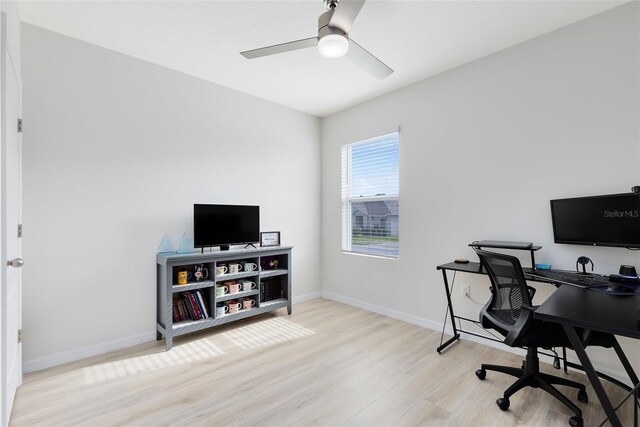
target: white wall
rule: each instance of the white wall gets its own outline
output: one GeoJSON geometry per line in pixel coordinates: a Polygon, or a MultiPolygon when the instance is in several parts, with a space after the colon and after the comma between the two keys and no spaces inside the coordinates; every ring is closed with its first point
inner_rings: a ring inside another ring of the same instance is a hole
{"type": "Polygon", "coordinates": [[[320,119],[173,71],[26,24],[22,26],[24,77],[24,261],[24,358],[27,371],[155,337],[155,254],[164,232],[169,232],[175,244],[183,232],[192,232],[192,203],[260,204],[262,230],[281,230],[283,244],[293,245],[293,297],[319,291],[320,229],[320,119]]]}
{"type": "MultiPolygon", "coordinates": [[[[640,268],[640,253],[623,249],[562,245],[553,243],[549,199],[630,191],[631,186],[640,184],[640,123],[639,10],[637,1],[620,7],[327,117],[322,124],[322,257],[323,291],[338,299],[432,325],[444,321],[445,297],[438,265],[459,258],[478,259],[467,244],[480,239],[530,241],[543,246],[536,260],[572,270],[579,255],[591,256],[599,273],[616,273],[620,264],[632,264],[640,268]],[[349,255],[341,253],[340,224],[340,146],[400,126],[400,259],[390,260],[349,255]]],[[[488,298],[488,281],[485,277],[458,275],[456,286],[471,284],[472,299],[483,304],[488,298]]],[[[456,297],[458,313],[477,318],[478,306],[456,297]]],[[[631,359],[640,367],[640,343],[625,341],[631,359]]],[[[606,370],[620,372],[606,357],[598,355],[598,364],[606,370]]],[[[541,284],[540,301],[551,289],[541,284]]]]}

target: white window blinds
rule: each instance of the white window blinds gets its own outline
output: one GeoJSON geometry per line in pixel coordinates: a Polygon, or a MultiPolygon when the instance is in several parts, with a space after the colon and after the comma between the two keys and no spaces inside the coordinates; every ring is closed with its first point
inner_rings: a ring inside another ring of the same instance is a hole
{"type": "Polygon", "coordinates": [[[342,146],[342,251],[392,258],[399,258],[399,134],[395,132],[375,138],[342,146]]]}

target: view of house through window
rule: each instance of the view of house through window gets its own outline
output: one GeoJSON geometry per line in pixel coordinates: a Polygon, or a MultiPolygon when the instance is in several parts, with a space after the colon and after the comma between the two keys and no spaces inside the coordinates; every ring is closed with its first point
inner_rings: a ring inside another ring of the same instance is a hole
{"type": "Polygon", "coordinates": [[[398,132],[367,140],[342,146],[342,251],[394,258],[399,257],[399,147],[398,132]]]}

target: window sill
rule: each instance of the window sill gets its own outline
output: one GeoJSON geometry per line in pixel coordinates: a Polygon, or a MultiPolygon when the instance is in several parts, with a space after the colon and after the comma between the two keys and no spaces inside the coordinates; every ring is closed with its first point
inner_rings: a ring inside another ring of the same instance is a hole
{"type": "Polygon", "coordinates": [[[397,256],[386,256],[370,254],[364,254],[364,253],[348,251],[342,250],[342,253],[347,255],[351,255],[365,257],[384,259],[391,260],[399,260],[399,255],[397,256]]]}

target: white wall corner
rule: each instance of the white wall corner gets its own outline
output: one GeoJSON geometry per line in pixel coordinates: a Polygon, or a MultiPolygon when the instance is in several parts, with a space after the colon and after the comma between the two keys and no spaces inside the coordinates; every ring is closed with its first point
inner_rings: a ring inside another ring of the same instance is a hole
{"type": "Polygon", "coordinates": [[[322,294],[321,291],[314,291],[316,292],[311,292],[300,295],[295,295],[292,299],[292,303],[295,304],[301,303],[312,300],[322,298],[322,294]]]}

